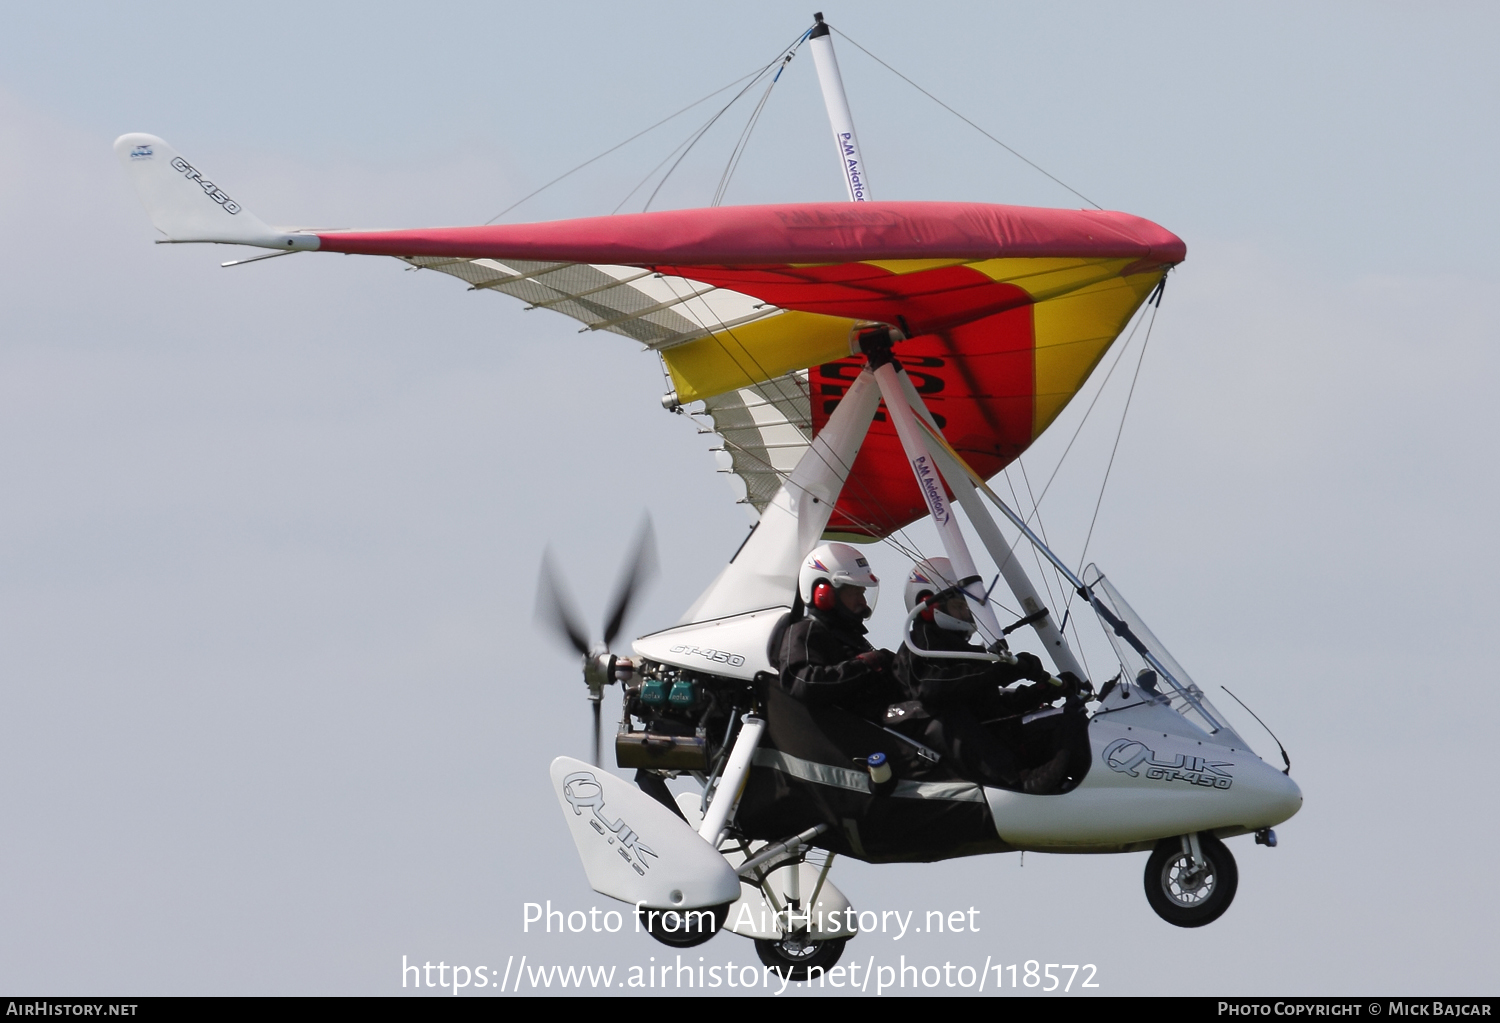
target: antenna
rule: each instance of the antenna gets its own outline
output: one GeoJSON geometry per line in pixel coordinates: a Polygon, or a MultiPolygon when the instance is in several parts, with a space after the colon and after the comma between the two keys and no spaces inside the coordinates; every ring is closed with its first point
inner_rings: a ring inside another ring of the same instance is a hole
{"type": "Polygon", "coordinates": [[[1220,686],[1255,719],[1277,743],[1285,764],[1284,774],[1289,775],[1291,761],[1287,752],[1279,740],[1264,722],[1241,700],[1225,686],[1220,686]]]}

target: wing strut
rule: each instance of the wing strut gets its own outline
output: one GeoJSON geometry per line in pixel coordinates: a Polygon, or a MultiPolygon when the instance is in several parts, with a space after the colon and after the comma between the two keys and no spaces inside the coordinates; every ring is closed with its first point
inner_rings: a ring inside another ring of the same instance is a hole
{"type": "Polygon", "coordinates": [[[1003,633],[981,584],[970,587],[980,576],[947,496],[943,480],[927,445],[924,433],[903,388],[891,350],[892,330],[888,327],[877,327],[864,331],[858,339],[880,388],[889,417],[895,428],[918,485],[964,594],[968,598],[978,623],[991,642],[1001,640],[1003,633]]]}
{"type": "Polygon", "coordinates": [[[1080,679],[1086,679],[1087,675],[1061,629],[1041,600],[1040,596],[982,501],[965,465],[955,460],[919,394],[907,374],[901,373],[907,401],[925,422],[928,432],[935,439],[934,453],[940,471],[1007,583],[1040,639],[1050,654],[1059,672],[1068,671],[1080,679]]]}

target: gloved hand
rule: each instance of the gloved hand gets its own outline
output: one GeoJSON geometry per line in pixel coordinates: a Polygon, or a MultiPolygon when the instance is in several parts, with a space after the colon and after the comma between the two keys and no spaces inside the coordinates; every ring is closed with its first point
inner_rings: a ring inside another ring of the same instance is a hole
{"type": "Polygon", "coordinates": [[[1083,695],[1086,685],[1073,672],[1065,671],[1058,676],[1064,682],[1063,694],[1071,699],[1083,695]]]}
{"type": "Polygon", "coordinates": [[[1021,652],[1016,655],[1017,659],[1017,665],[1021,678],[1033,682],[1047,682],[1051,677],[1050,673],[1044,666],[1037,656],[1028,652],[1021,652]]]}
{"type": "Polygon", "coordinates": [[[884,649],[877,649],[858,654],[857,660],[876,672],[885,672],[889,670],[895,656],[891,651],[884,649]]]}

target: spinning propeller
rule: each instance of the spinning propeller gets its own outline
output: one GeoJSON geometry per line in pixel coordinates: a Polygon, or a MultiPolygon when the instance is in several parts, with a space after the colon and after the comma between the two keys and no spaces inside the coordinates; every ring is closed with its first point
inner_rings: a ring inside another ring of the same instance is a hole
{"type": "Polygon", "coordinates": [[[536,619],[552,629],[555,634],[582,657],[583,679],[588,688],[593,720],[593,762],[597,767],[601,756],[601,704],[604,686],[613,682],[617,657],[608,650],[624,623],[638,591],[644,587],[657,570],[656,546],[649,514],[643,521],[618,581],[605,622],[601,645],[591,646],[586,628],[571,599],[548,550],[543,554],[537,594],[536,619]]]}

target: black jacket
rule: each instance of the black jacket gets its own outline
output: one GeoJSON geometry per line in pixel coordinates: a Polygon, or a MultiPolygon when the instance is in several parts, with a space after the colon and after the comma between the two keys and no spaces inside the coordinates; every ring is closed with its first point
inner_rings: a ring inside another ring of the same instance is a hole
{"type": "MultiPolygon", "coordinates": [[[[948,708],[968,707],[990,718],[1029,711],[1060,695],[1045,684],[1036,684],[1013,691],[1001,691],[1000,687],[1019,681],[1026,676],[1027,669],[1023,664],[1009,665],[998,662],[923,657],[909,642],[903,645],[896,655],[892,670],[903,691],[902,700],[918,700],[929,713],[939,713],[948,708]]],[[[914,623],[911,641],[926,649],[982,653],[980,647],[967,642],[966,637],[919,619],[914,623]]]]}
{"type": "Polygon", "coordinates": [[[901,699],[901,692],[892,674],[857,659],[859,655],[874,649],[864,637],[866,630],[862,624],[845,615],[809,609],[805,617],[785,626],[778,657],[773,658],[780,672],[779,684],[790,695],[810,706],[839,706],[873,720],[882,719],[886,706],[901,699]]]}

